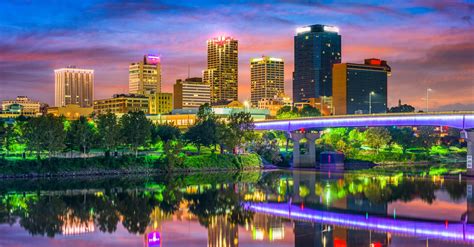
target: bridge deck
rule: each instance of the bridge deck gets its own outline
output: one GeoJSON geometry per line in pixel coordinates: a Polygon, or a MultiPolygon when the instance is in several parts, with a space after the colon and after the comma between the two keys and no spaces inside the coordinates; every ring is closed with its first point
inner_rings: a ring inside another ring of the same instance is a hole
{"type": "Polygon", "coordinates": [[[458,112],[454,113],[426,113],[392,114],[357,115],[343,116],[318,117],[312,118],[305,118],[282,120],[273,120],[258,122],[255,123],[255,130],[273,130],[292,131],[304,128],[308,129],[311,128],[349,127],[372,127],[395,126],[446,126],[463,130],[474,129],[474,112],[458,112]]]}

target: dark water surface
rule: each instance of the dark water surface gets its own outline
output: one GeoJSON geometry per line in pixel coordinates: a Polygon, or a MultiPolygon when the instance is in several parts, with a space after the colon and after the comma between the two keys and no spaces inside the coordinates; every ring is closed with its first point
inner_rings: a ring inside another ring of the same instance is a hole
{"type": "Polygon", "coordinates": [[[332,247],[355,246],[457,246],[474,244],[474,203],[472,197],[472,187],[474,181],[436,177],[417,177],[358,175],[352,173],[336,174],[308,172],[270,171],[259,172],[199,174],[176,176],[140,177],[81,178],[30,180],[4,180],[0,182],[0,246],[178,246],[325,246],[332,247]]]}

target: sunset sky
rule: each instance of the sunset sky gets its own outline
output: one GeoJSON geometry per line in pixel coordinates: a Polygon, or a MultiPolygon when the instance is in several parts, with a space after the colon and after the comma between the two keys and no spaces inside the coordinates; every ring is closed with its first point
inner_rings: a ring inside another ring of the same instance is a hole
{"type": "Polygon", "coordinates": [[[355,1],[230,1],[226,3],[218,1],[34,1],[13,0],[0,2],[0,99],[14,98],[18,95],[24,95],[51,104],[54,100],[54,88],[53,69],[71,65],[95,70],[95,99],[110,97],[115,93],[127,92],[128,86],[128,63],[140,60],[145,53],[161,54],[163,73],[163,91],[172,92],[172,85],[177,78],[186,78],[189,64],[192,76],[200,76],[206,65],[206,40],[217,35],[229,35],[239,40],[239,97],[242,101],[250,97],[250,78],[249,59],[263,55],[282,57],[285,61],[285,76],[286,92],[291,95],[291,86],[293,67],[293,38],[296,27],[311,24],[325,24],[338,26],[342,37],[342,62],[363,62],[364,58],[374,57],[387,60],[392,69],[393,74],[389,81],[389,106],[395,105],[399,99],[422,109],[425,104],[423,98],[428,87],[434,89],[430,96],[430,107],[440,110],[474,110],[474,4],[471,0],[461,1],[450,0],[444,1],[355,1]]]}

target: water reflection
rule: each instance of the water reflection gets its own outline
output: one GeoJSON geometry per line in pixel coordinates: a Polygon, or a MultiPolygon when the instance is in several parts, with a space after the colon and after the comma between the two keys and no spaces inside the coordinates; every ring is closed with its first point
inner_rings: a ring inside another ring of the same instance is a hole
{"type": "Polygon", "coordinates": [[[186,176],[138,178],[134,177],[99,179],[9,180],[0,184],[0,244],[10,243],[18,245],[33,236],[41,236],[45,246],[67,238],[69,247],[79,240],[99,241],[113,236],[120,241],[133,239],[136,246],[177,246],[190,245],[202,246],[201,238],[207,239],[207,246],[246,246],[254,244],[284,246],[422,246],[454,246],[474,243],[474,206],[472,198],[472,181],[431,177],[375,176],[371,175],[273,171],[262,173],[197,174],[186,176]],[[17,231],[20,226],[25,234],[17,236],[7,234],[17,231]]]}

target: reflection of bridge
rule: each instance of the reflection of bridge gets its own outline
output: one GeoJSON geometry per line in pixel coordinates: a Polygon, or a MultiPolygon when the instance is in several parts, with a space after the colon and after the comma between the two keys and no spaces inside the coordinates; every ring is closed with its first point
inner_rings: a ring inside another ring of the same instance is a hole
{"type": "Polygon", "coordinates": [[[474,225],[458,223],[451,223],[428,221],[419,221],[403,219],[395,219],[378,216],[373,216],[359,215],[344,213],[340,213],[311,209],[303,209],[297,206],[287,204],[267,203],[247,203],[246,208],[252,211],[299,221],[307,221],[317,223],[340,226],[346,228],[360,229],[373,231],[386,232],[394,234],[415,237],[424,239],[429,238],[472,243],[474,242],[474,225]]]}
{"type": "Polygon", "coordinates": [[[370,115],[358,115],[329,117],[307,118],[284,120],[277,120],[258,122],[255,123],[255,130],[276,130],[292,132],[291,138],[298,147],[293,150],[294,160],[298,163],[301,159],[301,163],[295,166],[308,164],[313,166],[315,159],[313,150],[314,146],[313,140],[317,138],[317,135],[310,133],[303,135],[295,132],[301,129],[312,129],[336,127],[372,127],[395,126],[445,126],[462,130],[464,134],[463,137],[468,141],[468,151],[467,155],[468,173],[474,174],[472,167],[472,158],[474,154],[474,149],[473,145],[474,139],[474,112],[467,112],[463,113],[442,113],[420,114],[392,114],[370,115]],[[300,154],[299,143],[304,138],[308,139],[308,155],[304,156],[300,154]]]}

